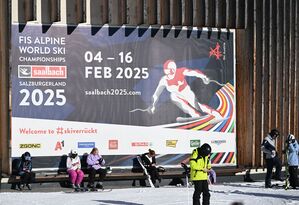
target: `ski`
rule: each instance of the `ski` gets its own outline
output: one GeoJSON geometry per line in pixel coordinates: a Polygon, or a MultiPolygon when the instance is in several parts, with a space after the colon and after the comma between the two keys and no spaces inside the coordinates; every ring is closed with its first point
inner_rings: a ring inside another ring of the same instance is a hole
{"type": "Polygon", "coordinates": [[[203,115],[205,116],[193,117],[178,117],[176,118],[176,122],[180,123],[189,122],[195,121],[206,118],[208,115],[203,115]]]}
{"type": "Polygon", "coordinates": [[[147,171],[147,170],[143,164],[141,159],[140,156],[138,156],[136,157],[145,174],[149,183],[151,187],[151,188],[155,188],[155,187],[152,181],[150,176],[147,171]]]}

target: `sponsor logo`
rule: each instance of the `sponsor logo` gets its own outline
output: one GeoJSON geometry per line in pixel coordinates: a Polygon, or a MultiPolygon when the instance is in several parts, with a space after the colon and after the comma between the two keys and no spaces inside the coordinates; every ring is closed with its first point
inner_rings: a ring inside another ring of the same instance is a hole
{"type": "Polygon", "coordinates": [[[166,147],[169,147],[176,148],[176,147],[178,140],[166,140],[166,147]]]}
{"type": "Polygon", "coordinates": [[[60,150],[62,150],[65,144],[63,139],[62,141],[57,141],[55,147],[55,151],[60,150]]]}
{"type": "Polygon", "coordinates": [[[220,145],[227,142],[225,141],[227,140],[214,140],[210,142],[213,144],[215,144],[219,146],[220,145]]]}
{"type": "Polygon", "coordinates": [[[78,148],[94,148],[95,146],[95,142],[78,142],[78,148]]]}
{"type": "Polygon", "coordinates": [[[20,147],[21,149],[26,148],[26,149],[31,148],[41,148],[41,144],[20,144],[20,147]]]}
{"type": "Polygon", "coordinates": [[[190,140],[190,147],[199,147],[201,144],[200,140],[190,140]]]}
{"type": "Polygon", "coordinates": [[[59,79],[63,79],[67,78],[67,67],[65,66],[46,66],[26,65],[19,65],[18,68],[18,77],[21,78],[46,78],[59,79]]]}
{"type": "Polygon", "coordinates": [[[150,142],[132,142],[131,145],[133,147],[145,147],[152,146],[152,143],[150,142]]]}
{"type": "Polygon", "coordinates": [[[112,150],[117,150],[118,148],[118,140],[109,140],[109,149],[112,150]]]}

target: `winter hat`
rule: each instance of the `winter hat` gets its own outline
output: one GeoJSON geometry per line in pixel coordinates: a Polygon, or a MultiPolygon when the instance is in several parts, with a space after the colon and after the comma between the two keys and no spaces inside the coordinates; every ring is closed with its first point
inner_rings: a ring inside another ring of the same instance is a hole
{"type": "Polygon", "coordinates": [[[71,150],[70,155],[72,158],[76,158],[78,154],[76,150],[71,150]]]}
{"type": "Polygon", "coordinates": [[[204,157],[209,155],[211,152],[211,146],[208,144],[206,143],[202,145],[199,149],[199,155],[204,157]]]}
{"type": "Polygon", "coordinates": [[[276,129],[272,129],[270,133],[271,137],[273,138],[274,137],[275,138],[279,136],[280,134],[278,130],[276,129]]]}
{"type": "Polygon", "coordinates": [[[295,136],[293,134],[289,134],[287,138],[289,142],[294,143],[295,141],[295,136]]]}
{"type": "Polygon", "coordinates": [[[31,154],[29,152],[25,152],[22,156],[22,160],[25,161],[31,161],[31,154]]]}

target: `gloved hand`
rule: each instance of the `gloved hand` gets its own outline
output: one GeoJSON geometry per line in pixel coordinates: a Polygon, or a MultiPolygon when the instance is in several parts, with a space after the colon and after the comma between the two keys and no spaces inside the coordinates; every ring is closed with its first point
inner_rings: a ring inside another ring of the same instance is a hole
{"type": "Polygon", "coordinates": [[[206,75],[203,79],[203,83],[205,84],[209,84],[210,82],[210,80],[206,75]]]}
{"type": "Polygon", "coordinates": [[[150,107],[150,112],[153,114],[155,111],[155,106],[154,105],[150,107]]]}
{"type": "Polygon", "coordinates": [[[204,167],[203,172],[207,173],[207,172],[210,170],[205,168],[204,167]]]}
{"type": "Polygon", "coordinates": [[[271,156],[273,159],[276,155],[276,151],[274,150],[272,150],[271,156]]]}

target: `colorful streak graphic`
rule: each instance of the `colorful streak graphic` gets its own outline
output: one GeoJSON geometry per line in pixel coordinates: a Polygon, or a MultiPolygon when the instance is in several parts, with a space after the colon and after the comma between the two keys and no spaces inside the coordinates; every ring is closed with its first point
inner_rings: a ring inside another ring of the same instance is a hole
{"type": "MultiPolygon", "coordinates": [[[[216,165],[217,164],[235,164],[236,162],[235,152],[221,152],[217,153],[211,153],[210,159],[211,163],[212,164],[216,165]]],[[[186,155],[184,156],[189,156],[183,160],[182,159],[182,163],[188,164],[189,162],[190,156],[186,155]]]]}
{"type": "Polygon", "coordinates": [[[233,133],[234,131],[235,124],[234,115],[235,111],[234,106],[234,95],[235,91],[233,86],[229,83],[228,83],[216,92],[214,97],[212,98],[217,98],[218,105],[214,105],[211,107],[217,107],[217,111],[223,116],[225,120],[222,121],[217,123],[213,123],[213,121],[214,117],[210,115],[207,115],[202,118],[201,119],[185,123],[176,124],[175,126],[171,126],[167,128],[171,128],[184,129],[195,130],[221,132],[229,133],[233,133]]]}

